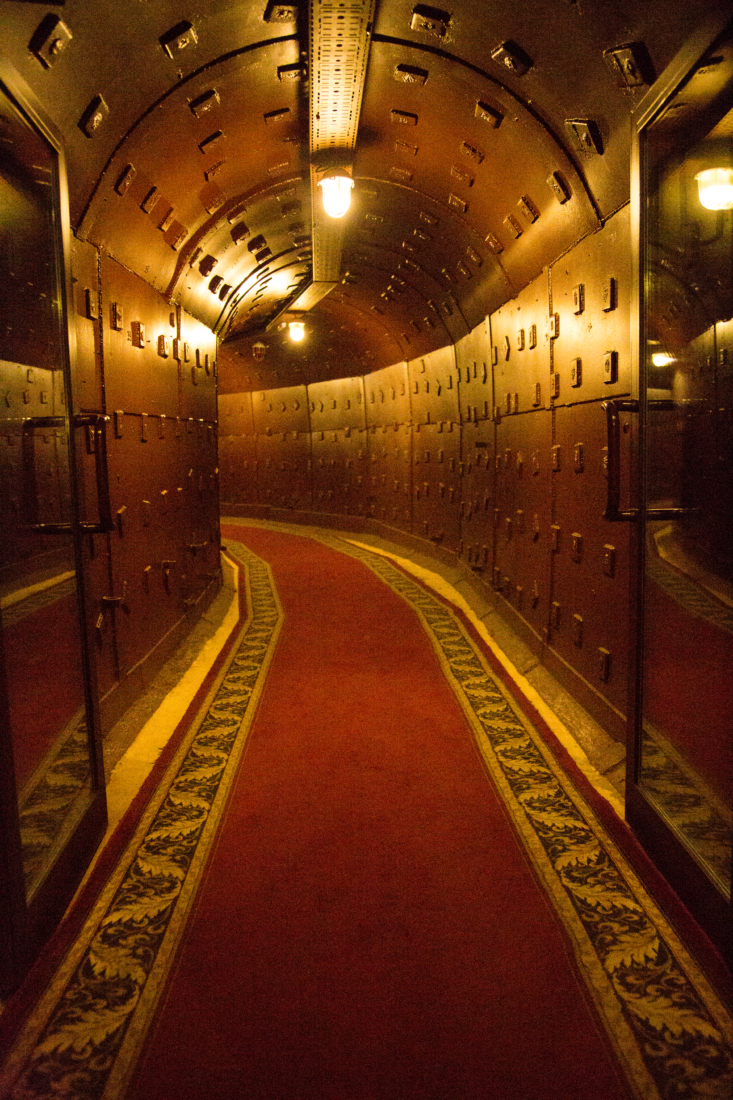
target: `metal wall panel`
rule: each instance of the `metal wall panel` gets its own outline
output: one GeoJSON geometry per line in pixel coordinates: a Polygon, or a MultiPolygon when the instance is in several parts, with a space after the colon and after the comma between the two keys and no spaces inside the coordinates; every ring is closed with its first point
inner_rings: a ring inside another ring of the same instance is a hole
{"type": "Polygon", "coordinates": [[[315,432],[346,428],[359,429],[366,427],[363,377],[353,377],[310,384],[307,388],[311,429],[315,432]]]}
{"type": "Polygon", "coordinates": [[[279,508],[308,509],[311,505],[311,475],[310,470],[311,454],[309,433],[290,430],[271,434],[257,433],[258,493],[260,502],[279,508]]]}
{"type": "Polygon", "coordinates": [[[251,393],[239,393],[223,394],[219,393],[217,401],[219,433],[221,437],[236,435],[251,434],[254,430],[251,393]]]}
{"type": "Polygon", "coordinates": [[[177,333],[176,312],[159,293],[103,253],[101,260],[103,345],[106,407],[108,411],[121,410],[140,413],[161,414],[172,417],[179,415],[178,365],[171,353],[165,358],[158,354],[158,336],[168,338],[170,348],[177,333]]]}
{"type": "Polygon", "coordinates": [[[177,324],[177,341],[171,340],[168,345],[162,344],[158,349],[159,356],[162,352],[170,357],[172,363],[177,363],[180,370],[181,383],[180,392],[180,415],[208,421],[216,421],[217,352],[215,335],[203,324],[179,309],[177,324]]]}
{"type": "Polygon", "coordinates": [[[556,405],[601,399],[631,391],[630,338],[631,262],[630,213],[628,205],[612,217],[602,229],[586,238],[550,268],[552,312],[557,317],[558,335],[553,340],[553,372],[558,375],[559,396],[555,400],[556,405]],[[580,381],[576,366],[580,359],[580,381]]]}
{"type": "Polygon", "coordinates": [[[411,417],[413,424],[436,424],[442,422],[456,423],[460,420],[455,352],[452,344],[420,358],[409,361],[408,368],[411,417]]]}
{"type": "Polygon", "coordinates": [[[490,319],[486,318],[455,345],[456,366],[459,388],[460,416],[462,423],[493,418],[493,376],[491,358],[490,319]]]}
{"type": "Polygon", "coordinates": [[[492,578],[493,558],[495,490],[495,426],[492,420],[465,421],[461,430],[462,460],[461,499],[461,557],[488,581],[492,578]]]}
{"type": "Polygon", "coordinates": [[[223,513],[226,513],[227,503],[257,503],[259,499],[258,492],[258,471],[256,437],[252,433],[240,435],[223,435],[219,437],[220,489],[223,513]]]}
{"type": "Polygon", "coordinates": [[[363,514],[365,497],[364,479],[368,468],[368,454],[366,448],[366,430],[347,428],[314,431],[311,436],[312,500],[313,508],[318,511],[348,515],[363,514]]]}
{"type": "Polygon", "coordinates": [[[74,324],[76,341],[74,368],[72,372],[73,399],[76,411],[103,411],[102,328],[99,277],[99,258],[97,249],[73,237],[71,251],[73,298],[69,312],[74,324]]]}
{"type": "Polygon", "coordinates": [[[502,416],[534,409],[549,407],[551,394],[550,334],[548,329],[549,297],[547,272],[543,273],[513,299],[491,316],[492,358],[494,365],[494,400],[502,416]]]}
{"type": "Polygon", "coordinates": [[[495,549],[492,579],[495,588],[539,635],[547,625],[551,594],[550,586],[552,413],[548,410],[539,410],[519,416],[504,418],[496,425],[496,451],[495,455],[496,487],[494,518],[495,549]]]}
{"type": "Polygon", "coordinates": [[[409,424],[411,420],[408,371],[406,363],[400,362],[367,375],[364,379],[365,395],[366,420],[368,427],[395,424],[409,424]]]}
{"type": "Polygon", "coordinates": [[[460,542],[461,488],[461,438],[460,425],[451,421],[434,424],[414,424],[412,434],[413,532],[447,549],[457,551],[460,542]]]}
{"type": "Polygon", "coordinates": [[[555,467],[552,473],[555,504],[553,527],[556,548],[553,552],[553,607],[550,619],[550,645],[597,690],[611,700],[619,710],[625,710],[629,632],[628,602],[629,594],[629,524],[608,522],[603,519],[607,485],[604,468],[605,416],[598,402],[570,408],[558,408],[555,414],[555,467]],[[610,654],[607,681],[605,677],[604,653],[610,654]]]}
{"type": "Polygon", "coordinates": [[[364,479],[366,488],[365,501],[367,514],[401,530],[410,532],[412,528],[412,430],[410,424],[392,424],[374,425],[367,430],[368,457],[367,474],[364,479]]]}
{"type": "Polygon", "coordinates": [[[272,390],[260,391],[252,396],[253,406],[254,431],[262,435],[290,432],[306,433],[310,431],[307,393],[305,385],[272,390]]]}

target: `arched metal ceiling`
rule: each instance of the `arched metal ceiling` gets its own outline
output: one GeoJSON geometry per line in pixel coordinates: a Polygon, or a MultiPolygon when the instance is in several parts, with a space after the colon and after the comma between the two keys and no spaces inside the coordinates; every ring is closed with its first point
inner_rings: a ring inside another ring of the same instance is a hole
{"type": "Polygon", "coordinates": [[[80,237],[91,240],[221,334],[242,389],[364,373],[400,359],[414,357],[461,337],[628,199],[630,113],[636,100],[699,23],[720,6],[699,0],[587,4],[579,0],[450,1],[447,11],[404,0],[380,0],[374,20],[353,171],[357,186],[344,237],[340,285],[308,314],[308,342],[296,350],[277,329],[267,334],[266,362],[254,365],[250,346],[311,274],[308,3],[214,0],[189,8],[171,0],[121,4],[116,0],[75,0],[47,5],[7,0],[2,14],[3,52],[14,64],[62,133],[68,161],[72,221],[80,237]]]}

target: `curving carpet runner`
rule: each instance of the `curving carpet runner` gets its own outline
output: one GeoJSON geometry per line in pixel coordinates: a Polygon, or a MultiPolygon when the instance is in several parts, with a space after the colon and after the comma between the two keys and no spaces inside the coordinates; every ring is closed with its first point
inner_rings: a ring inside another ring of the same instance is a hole
{"type": "Polygon", "coordinates": [[[730,1097],[733,1086],[733,1024],[715,993],[578,791],[497,681],[476,638],[457,612],[391,561],[337,537],[236,524],[222,530],[229,548],[245,565],[249,615],[233,652],[166,774],[84,929],[16,1042],[0,1079],[0,1096],[21,1100],[201,1100],[649,1100],[730,1097]]]}

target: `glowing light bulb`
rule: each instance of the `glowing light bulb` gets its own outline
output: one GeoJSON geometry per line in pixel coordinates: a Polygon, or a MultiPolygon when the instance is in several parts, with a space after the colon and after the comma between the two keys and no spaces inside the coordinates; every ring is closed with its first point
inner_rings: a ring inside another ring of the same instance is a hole
{"type": "Polygon", "coordinates": [[[727,210],[733,208],[733,168],[712,168],[697,173],[695,177],[698,187],[699,200],[704,207],[711,210],[727,210]]]}
{"type": "Polygon", "coordinates": [[[667,366],[675,362],[674,357],[665,352],[656,352],[652,354],[652,364],[656,367],[662,367],[667,366]]]}
{"type": "Polygon", "coordinates": [[[294,321],[289,323],[289,331],[290,339],[295,342],[301,342],[305,336],[305,326],[303,322],[299,321],[294,321]]]}
{"type": "Polygon", "coordinates": [[[326,213],[333,218],[343,217],[350,207],[351,197],[351,191],[354,185],[353,179],[344,172],[338,171],[325,176],[317,183],[322,189],[323,206],[326,213]]]}

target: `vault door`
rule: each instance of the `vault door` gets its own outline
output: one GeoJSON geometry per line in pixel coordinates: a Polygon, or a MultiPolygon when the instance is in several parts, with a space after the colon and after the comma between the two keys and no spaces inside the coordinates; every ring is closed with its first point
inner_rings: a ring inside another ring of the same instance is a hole
{"type": "Polygon", "coordinates": [[[83,873],[105,823],[104,793],[81,608],[80,535],[83,525],[97,531],[103,524],[98,516],[85,525],[79,522],[76,451],[99,473],[89,506],[105,510],[104,421],[97,417],[75,417],[69,407],[70,380],[64,304],[61,187],[62,166],[57,151],[0,87],[0,510],[0,824],[0,974],[4,988],[14,984],[60,916],[83,873]]]}
{"type": "Polygon", "coordinates": [[[638,680],[636,748],[628,798],[628,817],[698,918],[728,952],[731,947],[731,821],[733,802],[733,254],[733,35],[727,34],[694,63],[657,106],[641,132],[642,341],[641,392],[643,496],[640,535],[642,568],[641,661],[638,680]]]}

